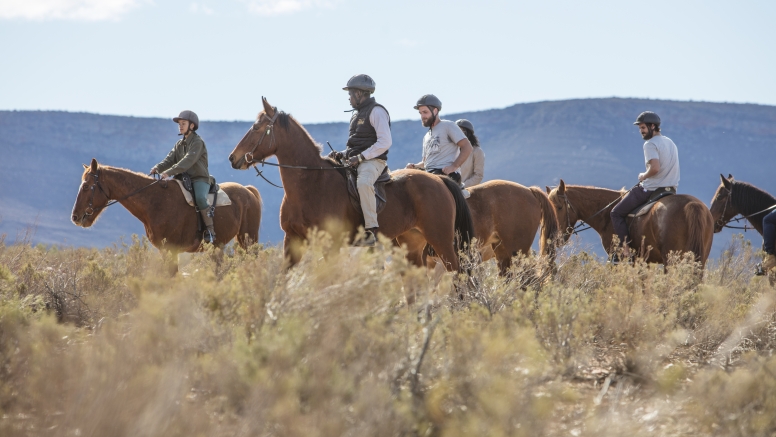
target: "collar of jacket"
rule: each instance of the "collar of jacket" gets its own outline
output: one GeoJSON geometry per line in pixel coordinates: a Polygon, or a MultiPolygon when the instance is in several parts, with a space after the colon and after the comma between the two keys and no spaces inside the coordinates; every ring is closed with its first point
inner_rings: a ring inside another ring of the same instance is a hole
{"type": "Polygon", "coordinates": [[[192,143],[195,139],[199,137],[195,130],[187,136],[181,139],[182,144],[188,145],[192,143]]]}
{"type": "Polygon", "coordinates": [[[376,102],[374,97],[370,97],[372,98],[366,99],[356,108],[359,112],[368,106],[373,104],[376,102]]]}

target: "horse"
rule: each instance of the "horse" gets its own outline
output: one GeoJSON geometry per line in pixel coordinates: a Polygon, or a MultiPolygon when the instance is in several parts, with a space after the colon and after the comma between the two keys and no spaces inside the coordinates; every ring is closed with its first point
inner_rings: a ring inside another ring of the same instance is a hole
{"type": "MultiPolygon", "coordinates": [[[[669,252],[676,251],[684,253],[692,252],[696,261],[704,268],[711,249],[713,234],[713,221],[711,213],[704,203],[692,196],[684,194],[676,194],[661,198],[645,215],[628,219],[629,233],[632,241],[631,246],[647,263],[658,263],[667,266],[669,252]]],[[[559,186],[553,189],[547,188],[550,200],[555,207],[560,226],[567,226],[562,239],[566,242],[574,232],[577,222],[582,221],[598,232],[604,249],[610,254],[616,253],[616,248],[613,244],[614,230],[610,216],[611,209],[616,205],[625,193],[621,191],[595,187],[567,185],[561,180],[559,186]]]]}
{"type": "Polygon", "coordinates": [[[745,218],[758,233],[763,234],[763,218],[773,210],[768,209],[776,204],[776,198],[765,191],[748,183],[734,180],[732,174],[726,178],[720,174],[721,184],[717,189],[711,203],[710,211],[714,219],[714,232],[718,233],[736,216],[740,214],[745,218]]]}
{"type": "MultiPolygon", "coordinates": [[[[72,222],[79,227],[88,228],[94,224],[106,207],[118,202],[143,223],[147,237],[155,248],[172,252],[174,260],[178,253],[200,251],[202,247],[201,236],[198,232],[198,216],[186,201],[179,185],[173,181],[161,181],[140,173],[125,169],[100,164],[92,158],[91,165],[85,165],[79,189],[72,212],[72,222]]],[[[256,187],[227,182],[219,185],[231,200],[231,205],[216,207],[214,221],[218,247],[222,246],[236,237],[238,243],[243,249],[257,242],[262,210],[262,199],[256,187]]],[[[172,261],[169,273],[174,274],[177,270],[177,261],[172,261]]]]}
{"type": "MultiPolygon", "coordinates": [[[[496,257],[501,275],[505,276],[511,267],[512,257],[518,254],[529,255],[534,238],[541,224],[540,253],[552,262],[555,255],[554,247],[558,226],[555,210],[544,191],[537,187],[526,187],[517,183],[501,180],[493,180],[467,188],[471,194],[467,201],[474,223],[474,235],[477,240],[479,253],[483,261],[496,257]]],[[[397,238],[397,244],[406,245],[412,259],[417,263],[423,262],[423,252],[426,242],[419,234],[408,233],[397,238]]],[[[434,261],[428,261],[429,267],[434,261]]]]}
{"type": "MultiPolygon", "coordinates": [[[[297,249],[306,239],[311,229],[326,229],[332,222],[344,225],[352,240],[363,221],[361,213],[350,204],[345,177],[341,174],[342,168],[332,160],[321,156],[322,150],[300,123],[290,115],[272,106],[262,97],[263,108],[253,124],[228,157],[234,169],[246,170],[272,156],[277,158],[282,184],[285,191],[280,210],[280,224],[285,234],[283,247],[289,269],[301,260],[301,252],[297,249]]],[[[441,257],[448,271],[458,271],[460,266],[454,241],[458,240],[460,248],[468,244],[473,234],[470,212],[459,186],[448,177],[441,177],[417,170],[401,170],[392,172],[392,182],[385,186],[387,202],[385,207],[378,215],[380,233],[391,240],[411,230],[417,230],[441,257]]]]}

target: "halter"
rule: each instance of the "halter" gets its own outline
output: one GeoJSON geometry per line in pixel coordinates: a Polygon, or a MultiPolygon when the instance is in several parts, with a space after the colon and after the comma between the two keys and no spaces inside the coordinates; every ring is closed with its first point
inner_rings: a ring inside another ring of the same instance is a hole
{"type": "Polygon", "coordinates": [[[91,197],[89,201],[88,206],[80,220],[81,223],[86,217],[91,216],[98,210],[104,209],[130,197],[159,182],[162,179],[158,179],[151,183],[138,189],[119,199],[115,199],[111,200],[108,194],[102,186],[100,179],[101,169],[98,169],[96,173],[91,172],[88,174],[94,178],[94,182],[90,187],[91,193],[91,197]],[[109,200],[104,206],[95,209],[93,205],[96,188],[99,189],[109,200]]]}

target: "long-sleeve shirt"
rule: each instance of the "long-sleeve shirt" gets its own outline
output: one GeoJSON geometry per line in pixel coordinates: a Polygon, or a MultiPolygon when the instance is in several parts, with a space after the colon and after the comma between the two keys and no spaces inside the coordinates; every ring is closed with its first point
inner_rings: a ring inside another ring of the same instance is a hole
{"type": "Polygon", "coordinates": [[[460,169],[461,176],[464,187],[470,187],[478,184],[482,182],[484,175],[485,154],[481,147],[472,147],[472,152],[460,169]]]}
{"type": "Polygon", "coordinates": [[[208,160],[206,147],[204,141],[196,132],[191,132],[186,139],[179,140],[164,160],[159,163],[155,167],[159,173],[164,172],[171,176],[186,172],[191,176],[192,180],[206,180],[211,182],[208,167],[208,160]]]}
{"type": "Polygon", "coordinates": [[[376,131],[377,139],[375,143],[362,153],[365,159],[372,159],[378,157],[390,148],[392,144],[392,140],[389,122],[389,117],[386,110],[379,106],[375,106],[372,110],[369,117],[369,122],[376,131]]]}

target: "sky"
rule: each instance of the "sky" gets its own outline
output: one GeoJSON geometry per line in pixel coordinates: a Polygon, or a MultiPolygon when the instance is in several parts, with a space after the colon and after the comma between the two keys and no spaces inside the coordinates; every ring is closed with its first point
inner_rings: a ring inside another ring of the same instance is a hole
{"type": "Polygon", "coordinates": [[[144,117],[172,117],[184,109],[194,110],[202,120],[252,120],[261,108],[261,96],[305,123],[349,121],[347,94],[341,89],[352,75],[365,72],[377,81],[376,99],[388,108],[393,119],[418,118],[413,106],[421,95],[432,92],[443,101],[443,114],[506,107],[517,103],[597,97],[622,97],[750,103],[776,105],[776,25],[776,1],[565,1],[479,1],[233,0],[0,0],[0,110],[61,110],[144,117]]]}

